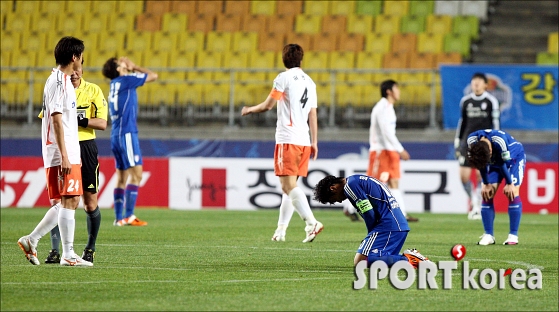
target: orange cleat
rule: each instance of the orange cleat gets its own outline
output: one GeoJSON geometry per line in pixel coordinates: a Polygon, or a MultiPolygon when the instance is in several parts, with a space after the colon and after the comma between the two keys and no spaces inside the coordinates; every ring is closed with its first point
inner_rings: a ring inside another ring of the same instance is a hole
{"type": "Polygon", "coordinates": [[[128,218],[123,219],[124,223],[131,226],[146,226],[148,223],[144,221],[140,220],[134,215],[133,215],[128,218]]]}

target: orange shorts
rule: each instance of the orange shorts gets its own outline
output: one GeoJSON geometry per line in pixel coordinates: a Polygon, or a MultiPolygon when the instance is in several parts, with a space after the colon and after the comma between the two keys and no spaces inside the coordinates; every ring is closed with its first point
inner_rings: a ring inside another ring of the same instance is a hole
{"type": "Polygon", "coordinates": [[[369,159],[369,163],[367,171],[367,175],[377,179],[383,182],[387,182],[390,179],[399,179],[401,175],[400,172],[400,156],[398,152],[394,151],[383,150],[379,153],[374,151],[370,152],[369,159]]]}
{"type": "Polygon", "coordinates": [[[276,176],[301,176],[306,177],[308,173],[308,167],[311,151],[311,146],[303,146],[291,144],[275,144],[274,161],[274,171],[276,176]]]}
{"type": "Polygon", "coordinates": [[[81,173],[81,164],[73,164],[72,166],[71,173],[67,175],[61,175],[61,166],[46,168],[47,188],[49,199],[61,199],[61,196],[79,196],[83,194],[82,180],[81,173]]]}

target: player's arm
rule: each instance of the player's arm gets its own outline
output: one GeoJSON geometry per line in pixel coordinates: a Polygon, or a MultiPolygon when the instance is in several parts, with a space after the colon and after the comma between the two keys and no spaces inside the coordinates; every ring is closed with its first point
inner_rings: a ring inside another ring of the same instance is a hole
{"type": "Polygon", "coordinates": [[[260,104],[253,106],[244,106],[242,109],[241,115],[243,116],[254,113],[259,113],[271,110],[273,108],[277,101],[276,99],[272,97],[271,93],[266,99],[265,101],[260,103],[260,104]]]}
{"type": "Polygon", "coordinates": [[[102,91],[99,87],[95,85],[94,89],[92,106],[95,112],[90,115],[91,116],[88,127],[96,130],[100,130],[104,131],[107,126],[107,113],[108,115],[107,103],[105,99],[102,91]]]}
{"type": "Polygon", "coordinates": [[[145,68],[138,66],[126,57],[122,57],[121,60],[122,61],[126,63],[128,70],[134,71],[146,74],[147,76],[145,82],[150,82],[154,81],[158,78],[158,74],[146,68],[145,68]]]}
{"type": "Polygon", "coordinates": [[[311,156],[313,160],[316,160],[318,155],[318,133],[317,135],[318,130],[317,113],[317,108],[314,107],[310,109],[309,116],[309,126],[311,138],[311,156]]]}
{"type": "Polygon", "coordinates": [[[53,123],[53,128],[58,147],[62,157],[62,161],[61,168],[63,174],[71,174],[71,164],[70,164],[65,144],[64,135],[64,130],[63,126],[62,113],[54,112],[51,116],[53,123]]]}

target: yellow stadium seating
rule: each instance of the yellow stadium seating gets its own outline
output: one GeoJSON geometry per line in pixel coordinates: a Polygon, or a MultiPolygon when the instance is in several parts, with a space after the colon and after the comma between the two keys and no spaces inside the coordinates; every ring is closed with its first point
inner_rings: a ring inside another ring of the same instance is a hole
{"type": "Polygon", "coordinates": [[[177,89],[177,104],[182,106],[189,105],[199,105],[202,101],[202,85],[195,83],[190,82],[177,89]]]}
{"type": "Polygon", "coordinates": [[[258,50],[261,51],[271,51],[276,52],[274,51],[282,50],[284,45],[285,39],[285,35],[283,34],[267,33],[261,33],[259,36],[258,46],[258,50]]]}
{"type": "Polygon", "coordinates": [[[59,16],[56,22],[56,26],[55,30],[59,32],[67,33],[68,34],[77,32],[81,32],[80,25],[82,25],[83,19],[83,14],[76,14],[70,13],[63,16],[59,16]]]}
{"type": "Polygon", "coordinates": [[[39,10],[40,12],[45,13],[56,15],[59,14],[64,14],[65,12],[69,12],[71,11],[67,11],[66,4],[67,1],[54,1],[50,0],[48,1],[41,1],[41,6],[40,4],[39,10]]]}
{"type": "Polygon", "coordinates": [[[447,34],[451,32],[452,28],[452,17],[447,15],[428,15],[426,22],[426,32],[436,34],[447,34]]]}
{"type": "Polygon", "coordinates": [[[125,50],[120,52],[122,53],[118,56],[122,56],[126,57],[136,64],[142,66],[145,64],[144,56],[143,51],[133,50],[125,50]]]}
{"type": "Polygon", "coordinates": [[[171,105],[175,104],[176,100],[176,88],[174,85],[168,84],[162,82],[154,81],[156,82],[149,85],[152,85],[152,89],[149,95],[148,101],[152,106],[163,105],[171,105]]]}
{"type": "Polygon", "coordinates": [[[122,13],[118,13],[120,14],[109,15],[108,22],[108,26],[107,30],[121,33],[125,33],[134,31],[134,23],[135,17],[131,14],[122,13]]]}
{"type": "MultiPolygon", "coordinates": [[[[99,35],[100,34],[83,32],[84,33],[80,33],[78,38],[82,40],[83,40],[86,49],[84,50],[89,51],[97,51],[99,46],[99,35]]],[[[47,48],[51,48],[48,45],[47,48]]]]}
{"type": "Polygon", "coordinates": [[[424,52],[438,53],[442,52],[443,48],[443,36],[444,35],[440,34],[420,33],[418,36],[418,40],[417,44],[418,44],[416,51],[426,53],[424,52]]]}
{"type": "Polygon", "coordinates": [[[205,47],[204,44],[205,40],[205,36],[203,32],[183,32],[178,34],[177,45],[176,50],[186,52],[194,52],[203,51],[205,47]]]}
{"type": "MultiPolygon", "coordinates": [[[[365,52],[357,52],[356,55],[356,64],[355,69],[360,70],[382,69],[382,58],[383,54],[379,53],[365,52]]],[[[374,81],[379,75],[375,73],[364,73],[352,72],[347,75],[347,81],[351,82],[374,81]]]]}
{"type": "MultiPolygon", "coordinates": [[[[17,97],[17,84],[12,82],[8,83],[3,80],[0,84],[1,89],[2,91],[0,94],[1,95],[0,102],[3,104],[11,104],[9,105],[15,104],[17,97]]],[[[6,71],[2,71],[2,76],[8,76],[10,72],[6,71]]]]}
{"type": "Polygon", "coordinates": [[[272,15],[267,18],[266,31],[270,33],[283,34],[289,34],[293,32],[294,28],[294,15],[272,15]]]}
{"type": "Polygon", "coordinates": [[[346,51],[359,52],[364,50],[364,36],[361,34],[352,33],[352,34],[343,33],[339,35],[339,46],[338,50],[341,51],[346,51]]]}
{"type": "Polygon", "coordinates": [[[358,15],[350,14],[347,18],[347,33],[355,33],[366,34],[370,33],[373,29],[373,16],[367,15],[358,15]]]}
{"type": "Polygon", "coordinates": [[[1,51],[11,51],[16,52],[19,50],[20,46],[21,33],[17,32],[13,32],[7,31],[6,32],[2,32],[2,41],[0,47],[1,51]]]}
{"type": "MultiPolygon", "coordinates": [[[[275,62],[275,52],[269,51],[255,51],[250,53],[248,57],[248,64],[247,68],[252,69],[267,69],[274,68],[275,62]]],[[[252,72],[250,73],[241,73],[240,76],[242,80],[249,80],[266,81],[274,78],[268,78],[268,74],[265,72],[252,72]]],[[[270,73],[270,76],[274,76],[278,73],[270,73]]]]}
{"type": "MultiPolygon", "coordinates": [[[[306,51],[301,65],[303,69],[307,70],[322,69],[328,69],[328,61],[329,53],[320,51],[306,51]]],[[[330,82],[330,76],[328,72],[317,72],[313,73],[308,71],[309,76],[316,82],[330,82]]]]}
{"type": "MultiPolygon", "coordinates": [[[[2,51],[0,54],[0,66],[5,67],[11,66],[11,59],[12,51],[2,51]]],[[[3,72],[0,76],[5,77],[3,72]]]]}
{"type": "Polygon", "coordinates": [[[33,51],[22,51],[20,50],[17,55],[18,56],[12,57],[12,66],[19,67],[34,67],[36,66],[37,56],[37,52],[33,51]]]}
{"type": "Polygon", "coordinates": [[[148,13],[143,13],[136,16],[136,30],[139,31],[145,31],[150,32],[157,31],[161,30],[161,15],[159,15],[148,13]]]}
{"type": "Polygon", "coordinates": [[[245,52],[226,52],[223,56],[223,64],[222,64],[224,68],[243,69],[247,67],[248,67],[248,63],[249,53],[245,52]]]}
{"type": "Polygon", "coordinates": [[[162,15],[171,11],[171,1],[161,0],[148,0],[146,1],[145,2],[145,12],[150,13],[154,15],[162,15]]]}
{"type": "Polygon", "coordinates": [[[258,34],[254,32],[234,32],[233,35],[233,45],[232,50],[236,52],[249,52],[257,50],[258,44],[258,34]]]}
{"type": "Polygon", "coordinates": [[[97,33],[100,34],[107,31],[108,25],[108,14],[95,13],[91,14],[84,14],[83,17],[82,28],[81,26],[82,31],[93,33],[97,33]]]}
{"type": "Polygon", "coordinates": [[[315,34],[320,32],[321,28],[321,16],[311,15],[301,14],[296,16],[295,25],[295,31],[300,33],[304,33],[315,34]]]}
{"type": "Polygon", "coordinates": [[[240,0],[238,1],[224,1],[225,7],[225,14],[232,14],[240,16],[249,15],[250,13],[250,3],[251,1],[240,0]]]}
{"type": "Polygon", "coordinates": [[[346,16],[340,15],[326,15],[322,17],[322,31],[323,33],[327,33],[338,34],[345,33],[346,27],[346,16]]]}
{"type": "Polygon", "coordinates": [[[436,65],[445,64],[461,64],[462,61],[460,53],[454,52],[456,53],[437,53],[435,56],[435,61],[436,65]]]}
{"type": "MultiPolygon", "coordinates": [[[[66,8],[67,12],[71,12],[75,14],[91,14],[93,10],[93,8],[92,1],[86,0],[82,0],[78,1],[74,0],[75,1],[67,1],[66,6],[66,8]]],[[[128,2],[130,1],[125,1],[128,2]]]]}
{"type": "Polygon", "coordinates": [[[386,15],[396,15],[400,16],[409,14],[408,13],[409,7],[409,1],[403,1],[401,0],[393,1],[388,0],[383,2],[383,14],[386,15]]]}
{"type": "Polygon", "coordinates": [[[234,102],[235,106],[237,106],[254,105],[256,102],[254,94],[254,88],[251,84],[243,83],[236,83],[234,86],[234,102]]]}
{"type": "Polygon", "coordinates": [[[375,33],[390,34],[394,34],[400,32],[400,21],[401,17],[397,15],[386,15],[382,14],[384,15],[379,15],[375,17],[374,29],[375,33]]]}
{"type": "MultiPolygon", "coordinates": [[[[210,51],[201,51],[196,54],[196,68],[203,69],[211,69],[218,68],[222,67],[222,60],[224,54],[210,51]]],[[[209,81],[213,79],[218,76],[216,71],[208,71],[204,72],[198,71],[193,72],[188,72],[187,76],[189,80],[205,80],[209,81]]]]}
{"type": "Polygon", "coordinates": [[[206,50],[214,52],[225,52],[230,50],[231,46],[231,41],[232,41],[230,32],[208,32],[206,36],[206,50]]]}
{"type": "Polygon", "coordinates": [[[181,13],[189,15],[193,15],[196,14],[196,1],[192,1],[190,0],[184,1],[175,0],[171,1],[171,12],[174,13],[181,13]]]}
{"type": "Polygon", "coordinates": [[[363,97],[362,96],[362,85],[347,84],[349,85],[344,84],[336,85],[336,107],[343,107],[352,106],[354,107],[361,106],[363,97]]]}
{"type": "Polygon", "coordinates": [[[196,11],[198,14],[202,14],[215,15],[223,13],[223,1],[196,1],[196,11]]]}
{"type": "MultiPolygon", "coordinates": [[[[353,69],[355,66],[355,52],[341,52],[335,51],[337,52],[331,52],[329,56],[329,61],[328,68],[333,69],[353,69]]],[[[347,81],[347,73],[339,73],[335,76],[337,81],[347,81]]]]}
{"type": "Polygon", "coordinates": [[[7,31],[16,32],[20,32],[20,33],[28,31],[30,27],[32,20],[31,20],[33,15],[30,13],[17,13],[11,12],[6,14],[5,21],[6,24],[5,29],[7,31]]]}
{"type": "Polygon", "coordinates": [[[375,33],[370,33],[365,35],[365,51],[369,52],[380,53],[388,53],[391,49],[391,34],[375,33]]]}
{"type": "Polygon", "coordinates": [[[99,33],[99,39],[98,46],[101,51],[105,51],[118,52],[124,50],[125,38],[125,33],[99,33]]]}
{"type": "Polygon", "coordinates": [[[152,38],[152,45],[151,49],[155,51],[164,51],[169,52],[176,49],[179,35],[178,33],[164,32],[154,32],[152,38]]]}
{"type": "Polygon", "coordinates": [[[394,52],[392,53],[388,53],[383,56],[383,68],[390,69],[401,69],[408,68],[409,66],[409,62],[408,53],[400,53],[394,52]]]}
{"type": "MultiPolygon", "coordinates": [[[[281,70],[285,69],[285,65],[283,63],[283,52],[281,51],[277,51],[276,54],[274,68],[280,70],[281,70]]],[[[303,48],[304,50],[304,47],[303,48]]]]}
{"type": "Polygon", "coordinates": [[[201,14],[197,14],[190,16],[189,14],[188,21],[189,24],[188,29],[190,31],[198,31],[206,33],[210,31],[213,31],[214,27],[215,15],[201,14]]]}
{"type": "MultiPolygon", "coordinates": [[[[121,55],[117,55],[114,51],[98,50],[100,51],[91,51],[86,49],[84,53],[84,67],[91,67],[102,68],[105,63],[111,58],[113,57],[117,57],[117,58],[121,55]]],[[[53,58],[53,63],[54,61],[54,56],[53,58]]]]}
{"type": "Polygon", "coordinates": [[[402,53],[412,52],[416,50],[417,38],[416,34],[412,33],[400,33],[392,35],[392,43],[391,52],[404,52],[402,53]]]}
{"type": "Polygon", "coordinates": [[[145,1],[135,0],[127,0],[125,1],[118,1],[117,4],[117,10],[116,12],[123,14],[135,15],[138,14],[142,13],[144,11],[144,7],[145,1]]]}
{"type": "MultiPolygon", "coordinates": [[[[300,45],[303,49],[303,51],[310,51],[311,47],[311,39],[312,35],[308,34],[298,33],[289,33],[286,38],[286,44],[296,43],[296,44],[300,45]]],[[[283,67],[283,63],[281,66],[283,67]]]]}
{"type": "Polygon", "coordinates": [[[39,14],[34,14],[33,19],[33,21],[31,25],[31,31],[44,33],[49,32],[56,29],[56,25],[57,17],[58,16],[46,13],[37,13],[39,14]]]}
{"type": "Polygon", "coordinates": [[[332,15],[349,15],[354,13],[355,11],[355,1],[330,1],[330,11],[332,15]]]}
{"type": "Polygon", "coordinates": [[[216,31],[220,31],[231,32],[239,31],[241,28],[241,17],[240,15],[232,14],[218,14],[216,17],[216,31]]]}
{"type": "Polygon", "coordinates": [[[271,15],[275,14],[276,10],[276,1],[261,1],[253,0],[252,2],[251,0],[250,13],[252,14],[256,14],[271,15]]]}
{"type": "Polygon", "coordinates": [[[13,12],[14,5],[13,1],[0,1],[0,11],[4,14],[13,12]]]}
{"type": "Polygon", "coordinates": [[[142,32],[139,31],[127,33],[126,38],[126,49],[129,50],[139,51],[142,52],[152,48],[152,40],[153,36],[151,32],[142,32]]]}
{"type": "Polygon", "coordinates": [[[17,0],[19,1],[15,1],[15,12],[20,13],[34,13],[39,11],[40,12],[38,9],[43,1],[37,1],[17,0]]]}
{"type": "Polygon", "coordinates": [[[331,92],[332,88],[330,83],[326,82],[317,82],[311,74],[311,78],[315,81],[317,90],[317,100],[318,104],[322,106],[326,106],[326,104],[329,108],[331,103],[332,103],[331,98],[331,92]]]}
{"type": "Polygon", "coordinates": [[[414,85],[422,84],[426,82],[427,82],[425,73],[421,72],[402,72],[397,74],[397,79],[398,83],[414,85]]]}
{"type": "Polygon", "coordinates": [[[303,12],[303,1],[297,0],[293,1],[276,1],[277,5],[276,9],[278,15],[295,15],[302,14],[303,12]]]}
{"type": "Polygon", "coordinates": [[[185,68],[194,68],[196,63],[196,52],[183,52],[174,50],[170,52],[169,57],[169,65],[172,70],[168,75],[169,79],[175,79],[181,81],[185,79],[186,73],[185,68]]]}
{"type": "MultiPolygon", "coordinates": [[[[28,32],[24,32],[25,39],[21,41],[20,48],[24,51],[30,51],[41,52],[46,51],[47,45],[47,33],[28,32]]],[[[54,45],[51,49],[54,50],[54,45]]]]}
{"type": "Polygon", "coordinates": [[[323,51],[330,52],[338,50],[338,37],[336,34],[328,33],[321,33],[315,34],[311,37],[311,44],[310,51],[323,51]]]}
{"type": "Polygon", "coordinates": [[[188,20],[188,16],[184,13],[165,13],[162,18],[162,29],[163,31],[176,33],[183,32],[187,30],[188,20]]]}
{"type": "Polygon", "coordinates": [[[150,68],[161,68],[168,67],[169,65],[169,52],[167,51],[159,51],[145,50],[143,56],[143,60],[144,60],[141,66],[144,66],[150,68]]]}
{"type": "Polygon", "coordinates": [[[309,15],[317,15],[322,16],[331,14],[330,13],[330,1],[324,1],[308,0],[303,2],[303,10],[304,14],[309,15]]]}
{"type": "Polygon", "coordinates": [[[109,14],[115,14],[113,13],[117,11],[117,1],[111,0],[105,0],[101,1],[91,1],[91,6],[92,12],[96,13],[109,14]]]}
{"type": "Polygon", "coordinates": [[[261,33],[266,29],[267,25],[267,19],[265,15],[246,15],[241,17],[241,30],[247,32],[256,32],[261,33]]]}
{"type": "Polygon", "coordinates": [[[559,32],[553,32],[548,35],[548,47],[547,52],[550,53],[554,54],[553,53],[557,54],[559,49],[559,32]]]}
{"type": "Polygon", "coordinates": [[[229,104],[229,99],[230,85],[227,83],[213,83],[211,84],[205,84],[202,89],[203,91],[203,103],[207,106],[213,105],[217,105],[228,106],[229,104]]]}

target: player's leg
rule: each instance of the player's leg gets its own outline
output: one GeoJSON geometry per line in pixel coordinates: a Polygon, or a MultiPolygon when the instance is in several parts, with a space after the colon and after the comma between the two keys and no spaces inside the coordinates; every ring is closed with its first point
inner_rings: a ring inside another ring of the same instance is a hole
{"type": "Polygon", "coordinates": [[[379,169],[381,181],[387,183],[392,194],[398,203],[402,212],[406,218],[407,222],[416,222],[419,220],[407,214],[405,207],[405,203],[402,192],[399,188],[399,180],[401,176],[400,169],[400,157],[398,153],[394,151],[382,151],[379,160],[379,169]]]}
{"type": "Polygon", "coordinates": [[[139,220],[134,213],[136,202],[138,195],[140,183],[142,178],[143,168],[143,161],[140,148],[139,141],[137,134],[131,133],[125,134],[125,140],[127,148],[127,156],[130,167],[126,170],[129,172],[130,180],[129,180],[125,190],[125,212],[124,219],[126,224],[134,226],[143,226],[147,225],[147,222],[139,220]]]}
{"type": "Polygon", "coordinates": [[[82,165],[82,181],[84,188],[83,201],[87,219],[86,220],[88,236],[88,240],[81,257],[86,261],[93,262],[95,253],[95,245],[101,222],[101,213],[98,204],[97,196],[99,176],[99,167],[97,146],[94,140],[90,140],[80,142],[82,165]]]}
{"type": "MultiPolygon", "coordinates": [[[[494,201],[494,196],[489,199],[490,200],[482,199],[481,210],[482,221],[484,229],[484,234],[480,238],[478,245],[488,245],[495,244],[494,231],[493,225],[494,225],[495,214],[494,201]]],[[[498,171],[489,170],[488,175],[488,182],[494,190],[498,190],[499,183],[502,179],[502,177],[498,171]]],[[[493,196],[496,194],[493,192],[493,196]]]]}
{"type": "Polygon", "coordinates": [[[514,199],[509,202],[508,210],[510,231],[506,241],[502,244],[507,245],[514,245],[518,244],[518,231],[522,214],[522,202],[519,191],[521,186],[524,174],[526,161],[525,156],[522,150],[522,159],[511,167],[509,170],[515,187],[514,192],[514,199]]]}
{"type": "Polygon", "coordinates": [[[272,238],[272,241],[285,241],[286,231],[293,214],[294,208],[291,200],[287,194],[283,193],[281,202],[279,210],[278,226],[272,238]]]}
{"type": "MultiPolygon", "coordinates": [[[[399,250],[394,252],[392,249],[392,245],[396,245],[400,242],[396,240],[402,239],[401,236],[391,236],[391,232],[370,232],[363,240],[356,253],[363,255],[367,260],[369,265],[376,261],[384,261],[390,268],[395,262],[403,260],[407,261],[406,257],[398,254],[399,250]],[[390,243],[391,238],[395,242],[390,243]],[[390,249],[384,249],[390,245],[390,249]]],[[[355,261],[362,258],[356,256],[354,260],[355,261]]],[[[403,236],[402,246],[405,240],[405,236],[403,236]]],[[[359,262],[354,262],[355,266],[359,262]]]]}
{"type": "Polygon", "coordinates": [[[128,172],[129,164],[126,151],[126,146],[123,147],[124,137],[111,137],[111,148],[113,155],[115,159],[115,163],[117,179],[115,187],[113,192],[115,220],[113,225],[117,226],[121,226],[125,225],[123,218],[125,187],[128,179],[128,172]]]}
{"type": "MultiPolygon", "coordinates": [[[[57,225],[50,231],[51,249],[48,255],[44,262],[46,263],[44,264],[59,264],[60,262],[60,234],[58,225],[57,225]]],[[[60,199],[53,199],[55,200],[51,200],[51,206],[60,203],[60,199]]],[[[58,221],[58,215],[55,220],[58,221]]]]}
{"type": "Polygon", "coordinates": [[[473,220],[481,220],[481,203],[482,199],[481,194],[481,176],[479,170],[473,169],[475,178],[475,189],[473,189],[473,185],[470,180],[472,188],[470,194],[470,210],[468,214],[468,219],[473,220]]]}

